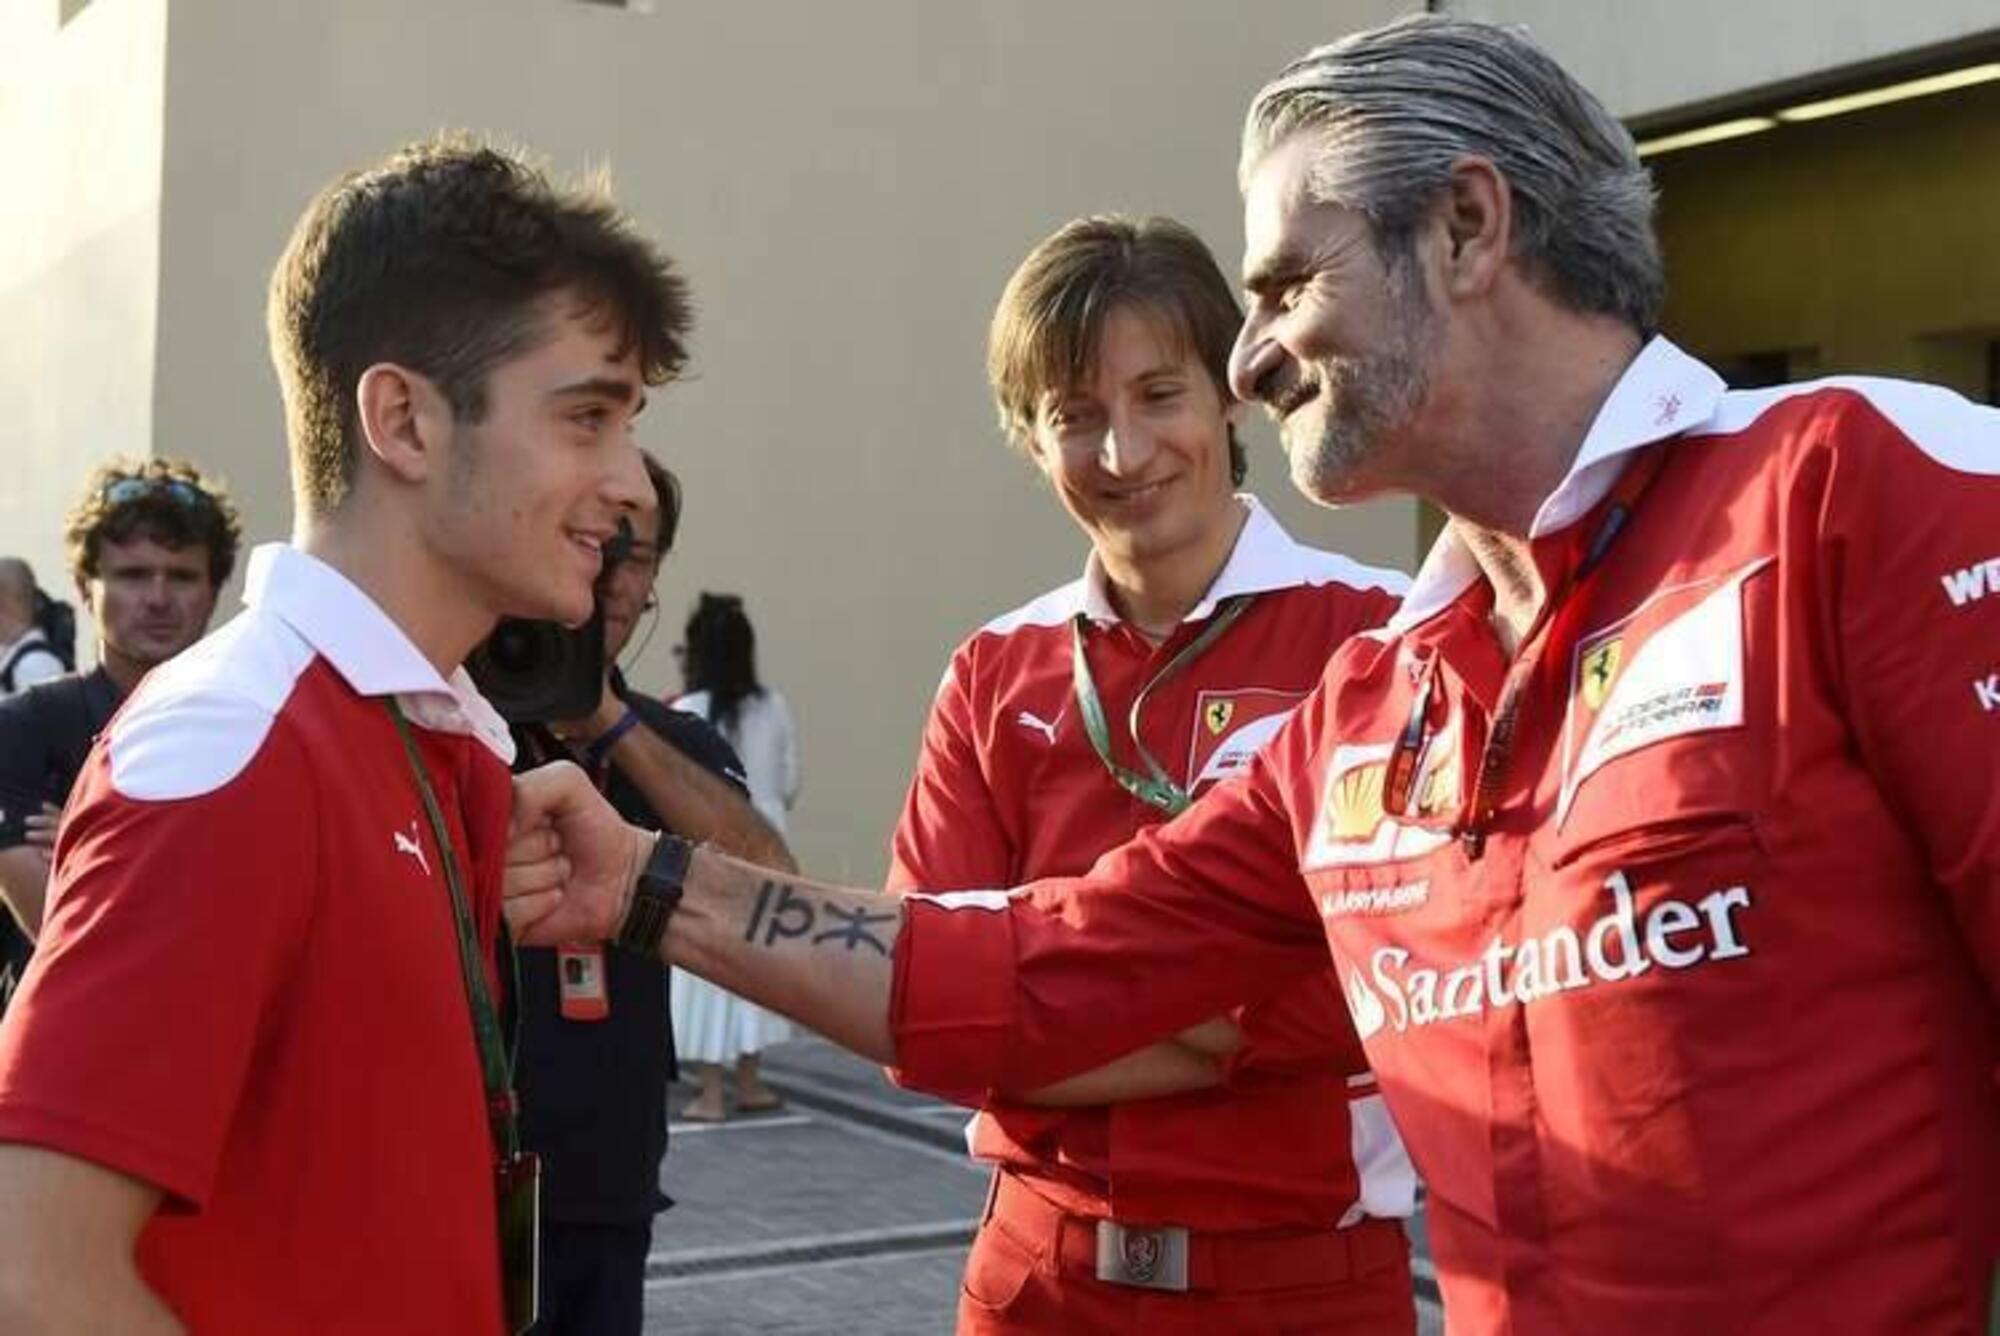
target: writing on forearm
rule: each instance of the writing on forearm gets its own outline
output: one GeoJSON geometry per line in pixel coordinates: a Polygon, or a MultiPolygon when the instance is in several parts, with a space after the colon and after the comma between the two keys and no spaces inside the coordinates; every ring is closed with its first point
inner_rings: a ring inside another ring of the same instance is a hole
{"type": "Polygon", "coordinates": [[[690,861],[681,904],[663,941],[667,963],[686,969],[734,993],[803,1022],[840,1044],[883,1063],[894,1062],[894,1044],[889,1029],[889,1003],[897,946],[904,924],[903,903],[881,893],[827,885],[747,863],[702,847],[690,861]]]}
{"type": "Polygon", "coordinates": [[[836,944],[851,952],[864,945],[886,958],[890,952],[889,943],[874,930],[898,923],[900,915],[896,911],[872,912],[865,907],[846,908],[830,900],[817,901],[788,882],[764,881],[749,915],[742,940],[772,948],[784,940],[806,938],[809,945],[836,944]]]}

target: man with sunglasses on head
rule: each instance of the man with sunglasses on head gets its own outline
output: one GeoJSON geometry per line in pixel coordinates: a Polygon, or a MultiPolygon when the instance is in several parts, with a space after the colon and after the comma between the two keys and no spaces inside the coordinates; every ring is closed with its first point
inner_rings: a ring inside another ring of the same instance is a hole
{"type": "MultiPolygon", "coordinates": [[[[1036,246],[1010,279],[991,322],[987,367],[1003,427],[1090,542],[1083,576],[987,624],[957,648],[935,701],[891,854],[894,891],[973,891],[1083,873],[1104,853],[1167,821],[1247,765],[1316,684],[1332,651],[1392,614],[1405,578],[1298,544],[1242,485],[1247,468],[1225,370],[1241,316],[1229,283],[1198,236],[1170,218],[1108,215],[1076,219],[1036,246]]],[[[1239,1044],[1225,1061],[1202,1030],[1026,1098],[974,1089],[973,1153],[996,1167],[991,1205],[968,1261],[957,1321],[961,1332],[1240,1329],[1405,1334],[1415,1323],[1404,1233],[1415,1183],[1374,1087],[1330,969],[1232,1010],[1215,1028],[1239,1044]]]]}
{"type": "Polygon", "coordinates": [[[0,975],[0,1011],[4,1009],[41,926],[58,815],[82,767],[92,741],[146,672],[190,646],[207,631],[219,590],[234,568],[241,537],[238,515],[223,488],[186,461],[160,458],[147,460],[116,459],[94,470],[64,526],[69,568],[78,596],[94,623],[100,662],[90,673],[65,675],[0,701],[0,888],[17,923],[6,924],[8,964],[0,975]]]}
{"type": "MultiPolygon", "coordinates": [[[[666,975],[661,963],[589,943],[519,951],[518,1066],[523,1142],[543,1160],[542,1306],[533,1336],[637,1336],[642,1329],[645,1270],[654,1216],[670,1204],[659,1189],[660,1166],[667,1149],[667,1083],[676,1069],[666,975]]],[[[741,761],[709,723],[629,688],[617,664],[645,615],[655,608],[654,586],[681,519],[678,479],[650,454],[642,452],[653,494],[632,513],[626,535],[607,548],[596,600],[603,621],[606,670],[599,707],[588,718],[515,730],[522,766],[562,758],[577,761],[623,817],[646,830],[664,830],[762,864],[796,870],[787,846],[750,802],[741,761]]]]}

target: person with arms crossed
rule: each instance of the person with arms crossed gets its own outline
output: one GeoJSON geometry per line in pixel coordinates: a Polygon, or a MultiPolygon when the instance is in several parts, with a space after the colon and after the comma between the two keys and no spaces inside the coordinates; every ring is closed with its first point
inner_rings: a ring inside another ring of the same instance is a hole
{"type": "Polygon", "coordinates": [[[59,816],[94,740],[145,674],[191,645],[207,631],[220,589],[234,569],[241,538],[240,518],[224,489],[189,462],[166,458],[137,460],[120,458],[95,468],[65,520],[64,538],[72,581],[95,629],[100,665],[89,673],[63,675],[0,701],[0,889],[19,926],[9,925],[8,970],[0,985],[0,1011],[18,983],[41,925],[59,816]]]}
{"type": "MultiPolygon", "coordinates": [[[[1171,219],[1107,215],[1074,220],[1035,247],[1008,282],[992,321],[987,363],[1004,433],[1030,459],[1090,543],[1083,576],[983,626],[954,652],[926,726],[917,768],[892,845],[891,890],[984,889],[1085,872],[1100,855],[1167,820],[1248,764],[1312,688],[1340,642],[1387,619],[1406,580],[1296,543],[1241,484],[1247,471],[1226,364],[1241,317],[1229,284],[1198,237],[1171,219]]],[[[1225,1065],[1199,1049],[1135,1055],[1109,1087],[1078,1108],[986,1098],[972,1133],[974,1153],[997,1166],[992,1201],[966,1267],[959,1331],[1281,1330],[1408,1333],[1415,1319],[1401,1223],[1412,1207],[1414,1180],[1374,1090],[1331,969],[1232,1014],[1244,1040],[1225,1065]]]]}
{"type": "Polygon", "coordinates": [[[520,1155],[493,953],[509,807],[509,733],[460,666],[503,615],[578,623],[590,615],[603,551],[650,490],[630,429],[647,391],[681,367],[690,308],[680,278],[598,188],[560,188],[519,158],[469,141],[441,137],[332,183],[308,207],[275,270],[268,307],[272,350],[285,398],[296,510],[293,542],[253,553],[243,615],[145,679],[94,748],[64,822],[43,943],[0,1033],[0,1331],[40,1333],[499,1333],[532,1320],[533,1162],[520,1155]]]}
{"type": "Polygon", "coordinates": [[[41,624],[42,597],[31,566],[19,557],[0,557],[0,697],[8,696],[37,683],[53,680],[69,670],[69,666],[41,624]]]}
{"type": "Polygon", "coordinates": [[[2000,532],[2000,414],[1933,387],[1861,376],[1741,393],[1656,333],[1662,280],[1648,177],[1623,126],[1519,30],[1423,15],[1351,36],[1304,56],[1257,95],[1244,134],[1247,314],[1230,382],[1277,417],[1296,484],[1327,504],[1404,491],[1436,501],[1451,519],[1389,627],[1347,643],[1293,723],[1238,779],[1076,878],[927,900],[805,884],[662,844],[620,825],[572,771],[531,776],[517,791],[511,910],[528,934],[663,936],[668,956],[940,1089],[1029,1087],[1087,1068],[1335,959],[1372,1067],[1428,1190],[1430,1237],[1454,1333],[1613,1331],[1635,1336],[1815,1331],[1959,1336],[1988,1322],[2000,1229],[2000,786],[1986,782],[2000,753],[2000,605],[1983,578],[2000,532]]]}
{"type": "MultiPolygon", "coordinates": [[[[642,1327],[645,1268],[656,1214],[670,1205],[658,1186],[667,1144],[666,1088],[675,1066],[674,1034],[668,1022],[666,969],[594,942],[520,951],[517,1060],[524,1143],[543,1163],[542,1305],[534,1336],[637,1336],[642,1327]]],[[[598,592],[607,669],[600,706],[589,718],[557,724],[552,731],[624,817],[769,866],[794,867],[784,842],[749,801],[741,763],[717,730],[628,686],[617,665],[643,615],[655,607],[654,585],[679,526],[682,494],[674,475],[643,451],[651,494],[630,517],[632,538],[608,549],[598,592]]],[[[516,729],[524,762],[540,762],[549,734],[516,729]]]]}

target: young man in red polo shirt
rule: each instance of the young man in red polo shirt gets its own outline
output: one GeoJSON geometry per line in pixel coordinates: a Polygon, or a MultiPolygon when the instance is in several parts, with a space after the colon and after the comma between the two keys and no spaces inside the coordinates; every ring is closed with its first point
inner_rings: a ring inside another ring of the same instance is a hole
{"type": "Polygon", "coordinates": [[[681,282],[600,193],[559,189],[522,161],[469,142],[421,144],[326,189],[303,217],[272,281],[269,332],[286,402],[297,513],[294,541],[252,555],[243,615],[146,678],[94,748],[64,823],[41,945],[0,1036],[0,1331],[26,1333],[498,1333],[505,1325],[495,1170],[515,1140],[492,954],[509,800],[509,734],[459,665],[504,614],[579,622],[590,614],[602,546],[650,488],[629,430],[646,392],[680,367],[689,314],[681,282]]]}
{"type": "MultiPolygon", "coordinates": [[[[1344,639],[1387,620],[1404,579],[1295,543],[1253,496],[1236,492],[1246,469],[1225,368],[1242,313],[1202,241],[1172,219],[1105,216],[1075,220],[1035,248],[1008,283],[992,322],[988,367],[1004,431],[1031,459],[1091,544],[1083,576],[980,628],[955,652],[926,726],[920,760],[893,843],[892,889],[949,892],[1083,873],[1103,853],[1168,820],[1247,762],[1280,729],[1344,639]]],[[[1227,1065],[1173,1043],[1029,1102],[978,1090],[972,1151],[997,1167],[992,1203],[968,1262],[959,1313],[959,1332],[1176,1330],[1202,1328],[1400,1333],[1414,1325],[1403,1218],[1415,1184],[1367,1070],[1330,969],[1235,1012],[1246,1042],[1227,1065]]]]}

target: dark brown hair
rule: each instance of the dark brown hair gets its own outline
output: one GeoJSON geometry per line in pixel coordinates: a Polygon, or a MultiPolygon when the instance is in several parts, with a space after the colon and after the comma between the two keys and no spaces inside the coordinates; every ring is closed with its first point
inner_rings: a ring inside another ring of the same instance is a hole
{"type": "Polygon", "coordinates": [[[219,588],[231,575],[241,543],[241,520],[221,481],[205,476],[189,461],[167,458],[141,460],[118,457],[91,472],[82,495],[65,517],[64,537],[68,566],[78,584],[98,576],[102,545],[144,539],[175,551],[197,543],[208,550],[208,577],[212,588],[219,588]]]}
{"type": "MultiPolygon", "coordinates": [[[[1039,404],[1046,394],[1063,391],[1091,374],[1104,322],[1113,310],[1130,309],[1146,317],[1204,367],[1226,407],[1234,398],[1228,384],[1228,360],[1243,319],[1232,290],[1205,244],[1186,226],[1166,217],[1107,214],[1073,220],[1034,248],[1008,282],[989,327],[987,370],[1003,429],[1017,446],[1032,440],[1039,404]]],[[[1229,431],[1231,479],[1241,485],[1248,462],[1232,425],[1229,431]]]]}
{"type": "Polygon", "coordinates": [[[544,299],[565,294],[613,324],[637,354],[646,384],[660,385],[681,371],[692,316],[685,285],[668,260],[616,209],[602,180],[559,186],[520,155],[460,135],[408,145],[375,169],[343,176],[320,193],[302,216],[272,277],[267,314],[270,349],[285,396],[296,498],[307,514],[329,514],[342,503],[358,468],[355,392],[363,371],[383,361],[401,364],[437,383],[459,421],[477,422],[484,416],[487,375],[500,362],[530,350],[549,334],[544,299]]]}
{"type": "Polygon", "coordinates": [[[688,692],[708,691],[707,719],[732,740],[736,740],[742,702],[763,692],[755,667],[755,635],[740,596],[703,591],[684,629],[683,679],[688,692]]]}

